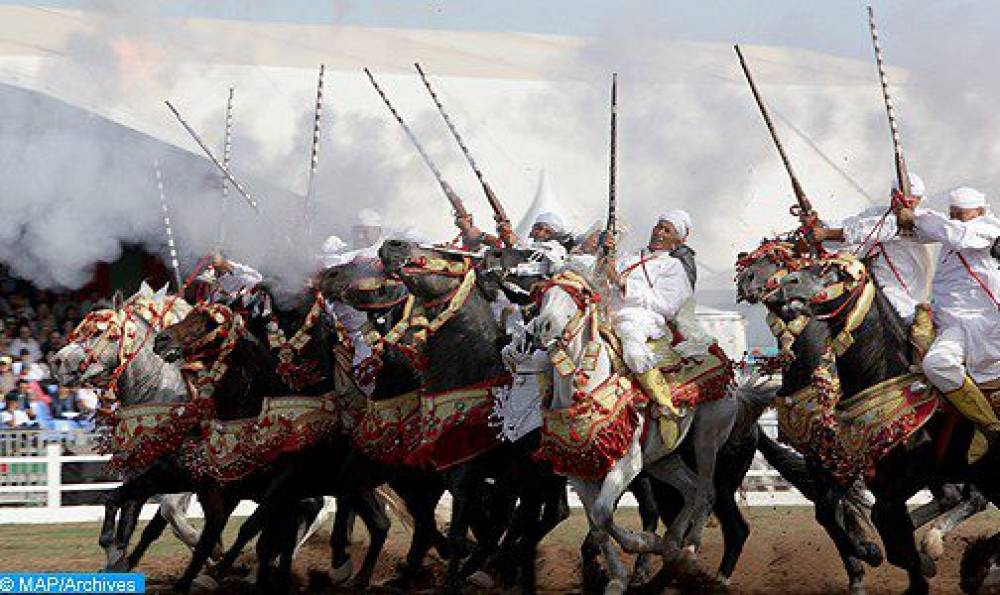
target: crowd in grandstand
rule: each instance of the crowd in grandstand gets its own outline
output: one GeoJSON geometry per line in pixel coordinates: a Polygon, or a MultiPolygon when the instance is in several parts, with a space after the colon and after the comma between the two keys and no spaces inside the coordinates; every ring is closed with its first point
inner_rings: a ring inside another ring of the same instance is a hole
{"type": "Polygon", "coordinates": [[[98,405],[98,395],[90,389],[74,389],[60,385],[52,378],[50,362],[85,313],[94,305],[96,296],[80,300],[70,293],[56,293],[40,290],[25,282],[10,276],[6,268],[0,266],[0,394],[4,395],[0,408],[0,428],[31,428],[65,430],[91,428],[91,414],[98,405]]]}

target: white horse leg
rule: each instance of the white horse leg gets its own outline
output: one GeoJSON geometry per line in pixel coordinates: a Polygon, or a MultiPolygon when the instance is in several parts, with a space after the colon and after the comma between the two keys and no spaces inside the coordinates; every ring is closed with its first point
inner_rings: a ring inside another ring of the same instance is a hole
{"type": "Polygon", "coordinates": [[[604,595],[621,595],[625,593],[628,582],[628,570],[622,561],[619,553],[608,531],[595,523],[595,518],[607,523],[604,511],[599,511],[597,502],[604,490],[605,482],[587,482],[571,478],[569,482],[577,493],[587,513],[590,530],[588,537],[596,543],[604,556],[608,571],[609,580],[604,591],[604,595]],[[597,517],[592,513],[597,510],[597,517]]]}
{"type": "Polygon", "coordinates": [[[943,540],[946,535],[964,521],[985,509],[987,505],[985,498],[977,491],[973,490],[969,496],[961,501],[955,506],[938,517],[922,539],[920,549],[934,561],[940,559],[944,552],[944,544],[943,540]]]}
{"type": "Polygon", "coordinates": [[[697,476],[683,461],[679,455],[672,455],[645,468],[646,471],[655,478],[666,483],[676,489],[684,499],[684,505],[672,524],[668,527],[663,544],[663,555],[670,560],[679,554],[690,517],[693,499],[697,488],[697,476]]]}
{"type": "Polygon", "coordinates": [[[297,554],[300,548],[327,522],[332,518],[336,507],[336,499],[329,496],[324,496],[324,502],[323,506],[311,524],[299,538],[294,549],[293,556],[297,554]]]}
{"type": "Polygon", "coordinates": [[[200,531],[191,525],[187,515],[187,510],[193,495],[191,492],[186,493],[172,494],[164,496],[160,505],[160,513],[168,522],[174,535],[189,548],[193,549],[199,541],[200,531]]]}

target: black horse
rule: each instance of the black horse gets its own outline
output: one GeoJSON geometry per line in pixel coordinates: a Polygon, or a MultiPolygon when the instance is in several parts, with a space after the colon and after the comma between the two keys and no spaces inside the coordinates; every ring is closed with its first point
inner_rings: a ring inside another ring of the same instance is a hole
{"type": "MultiPolygon", "coordinates": [[[[927,593],[929,588],[927,579],[936,573],[935,561],[917,549],[913,536],[915,525],[905,503],[919,490],[951,483],[969,483],[995,504],[1000,500],[1000,476],[997,472],[1000,454],[992,451],[974,464],[968,464],[966,455],[974,430],[972,424],[945,405],[939,408],[930,421],[906,441],[897,445],[878,463],[868,484],[876,499],[871,517],[884,543],[888,561],[909,573],[908,593],[927,593]]],[[[819,302],[813,298],[833,284],[850,280],[842,268],[822,261],[788,275],[782,280],[779,301],[784,320],[805,316],[810,321],[794,343],[795,360],[786,378],[802,386],[821,360],[829,340],[844,331],[846,317],[840,314],[851,309],[850,301],[858,299],[856,292],[846,292],[840,297],[819,302]]],[[[844,395],[849,396],[909,371],[910,347],[895,312],[878,291],[874,301],[857,328],[852,331],[853,343],[836,358],[835,370],[841,381],[844,395]]],[[[818,477],[826,471],[818,464],[818,477]]]]}

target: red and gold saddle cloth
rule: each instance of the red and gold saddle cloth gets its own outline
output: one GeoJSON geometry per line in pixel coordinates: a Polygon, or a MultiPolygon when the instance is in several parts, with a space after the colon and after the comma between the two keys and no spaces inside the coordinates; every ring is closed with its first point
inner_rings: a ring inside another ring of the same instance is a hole
{"type": "Polygon", "coordinates": [[[110,434],[101,444],[99,450],[103,453],[113,455],[107,466],[111,473],[131,473],[144,469],[161,456],[176,451],[184,439],[205,420],[215,416],[214,402],[208,398],[201,398],[175,404],[152,403],[123,406],[113,411],[110,420],[113,424],[110,434]]]}
{"type": "Polygon", "coordinates": [[[496,429],[490,426],[490,417],[494,409],[497,391],[510,384],[510,376],[502,375],[501,377],[470,386],[439,393],[422,393],[420,400],[420,419],[421,423],[420,444],[407,458],[407,463],[416,466],[429,467],[440,471],[465,462],[495,447],[498,443],[496,429]]]}
{"type": "Polygon", "coordinates": [[[550,463],[556,473],[592,481],[601,479],[628,451],[640,419],[640,412],[646,403],[645,394],[635,382],[615,373],[592,392],[569,407],[560,409],[542,408],[543,421],[540,446],[535,456],[550,463]]]}
{"type": "Polygon", "coordinates": [[[840,380],[828,365],[822,365],[814,371],[812,384],[790,396],[780,397],[776,400],[779,428],[784,438],[802,453],[820,461],[838,482],[846,486],[859,478],[872,475],[878,462],[896,445],[906,440],[932,417],[939,404],[939,394],[920,374],[909,374],[891,379],[869,388],[847,399],[841,400],[840,380]]]}
{"type": "Polygon", "coordinates": [[[280,456],[297,452],[343,432],[343,409],[340,395],[328,394],[320,397],[278,397],[265,399],[260,413],[257,418],[223,422],[214,420],[204,425],[201,438],[188,438],[182,450],[182,462],[197,479],[212,479],[225,482],[241,479],[253,472],[272,463],[280,456]]]}
{"type": "Polygon", "coordinates": [[[408,455],[414,451],[420,442],[420,395],[415,391],[397,397],[381,400],[371,400],[354,434],[354,442],[356,447],[367,456],[383,464],[390,465],[403,465],[408,455]]]}

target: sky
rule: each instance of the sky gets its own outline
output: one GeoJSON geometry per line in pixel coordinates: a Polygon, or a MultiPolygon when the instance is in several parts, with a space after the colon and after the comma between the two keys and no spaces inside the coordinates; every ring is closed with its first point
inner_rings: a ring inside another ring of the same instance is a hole
{"type": "MultiPolygon", "coordinates": [[[[363,0],[180,0],[157,3],[154,11],[165,16],[196,17],[309,24],[333,23],[371,27],[538,33],[577,36],[601,36],[620,29],[637,28],[650,35],[697,41],[717,41],[804,47],[840,56],[857,58],[869,55],[865,28],[857,26],[865,19],[865,7],[870,3],[889,30],[894,19],[907,10],[920,13],[920,20],[933,21],[945,15],[959,13],[977,2],[948,1],[932,3],[922,2],[838,0],[834,2],[805,2],[801,0],[630,0],[624,3],[605,0],[363,0]]],[[[33,2],[0,0],[0,4],[8,4],[68,8],[89,8],[118,3],[114,0],[40,0],[33,2]]]]}

